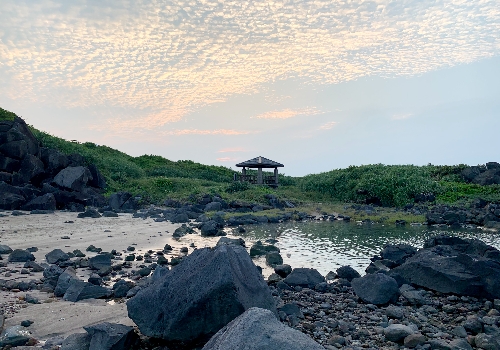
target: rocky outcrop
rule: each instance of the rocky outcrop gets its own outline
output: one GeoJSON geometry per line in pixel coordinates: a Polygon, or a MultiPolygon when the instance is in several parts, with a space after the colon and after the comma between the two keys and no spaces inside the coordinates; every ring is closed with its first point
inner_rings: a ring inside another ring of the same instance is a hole
{"type": "Polygon", "coordinates": [[[472,166],[465,169],[461,172],[461,175],[464,180],[468,182],[484,186],[485,185],[500,184],[500,164],[496,162],[489,162],[484,165],[480,166],[472,166]]]}
{"type": "Polygon", "coordinates": [[[232,320],[251,307],[259,307],[268,309],[276,313],[275,304],[267,285],[246,251],[244,247],[233,245],[221,245],[214,248],[206,248],[196,250],[173,269],[158,277],[156,282],[141,291],[127,303],[129,317],[136,323],[143,334],[153,337],[160,338],[170,341],[191,342],[207,339],[232,320]]]}
{"type": "Polygon", "coordinates": [[[86,205],[101,206],[105,204],[105,200],[101,193],[107,183],[94,165],[87,166],[83,158],[79,155],[65,155],[56,150],[42,147],[22,118],[15,117],[14,120],[0,120],[0,191],[2,195],[0,199],[0,209],[11,210],[21,209],[28,210],[82,209],[86,205]]]}
{"type": "Polygon", "coordinates": [[[305,349],[314,350],[320,350],[324,348],[306,335],[279,322],[276,317],[271,311],[254,307],[249,309],[244,313],[235,319],[214,335],[202,350],[237,350],[241,349],[254,350],[260,349],[273,350],[301,350],[305,349]]]}

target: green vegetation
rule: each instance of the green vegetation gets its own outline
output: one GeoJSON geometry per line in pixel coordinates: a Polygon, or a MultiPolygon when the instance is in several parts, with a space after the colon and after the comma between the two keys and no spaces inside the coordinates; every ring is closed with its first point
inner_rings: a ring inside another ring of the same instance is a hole
{"type": "MultiPolygon", "coordinates": [[[[426,166],[402,165],[393,166],[380,164],[349,167],[301,177],[291,177],[280,174],[280,186],[276,189],[244,183],[233,182],[234,170],[226,167],[204,165],[187,160],[171,161],[160,156],[148,155],[133,157],[106,146],[100,146],[90,142],[80,143],[67,141],[31,127],[34,134],[44,147],[54,148],[66,154],[80,154],[88,164],[95,164],[107,180],[107,192],[126,191],[142,196],[145,202],[160,203],[167,198],[195,202],[205,194],[218,194],[228,201],[234,200],[267,204],[265,194],[273,194],[279,199],[289,201],[309,212],[318,212],[318,203],[325,210],[348,213],[356,219],[362,219],[363,215],[350,210],[346,203],[363,203],[368,199],[376,199],[385,207],[401,207],[414,202],[415,196],[424,193],[431,193],[436,196],[436,203],[466,204],[476,198],[480,197],[487,200],[500,202],[500,185],[482,186],[465,183],[459,173],[468,166],[462,164],[455,166],[435,166],[430,164],[426,166]]],[[[392,222],[401,217],[401,213],[383,210],[372,215],[371,220],[392,222]]],[[[0,120],[13,120],[16,114],[0,108],[0,120]]],[[[417,221],[421,218],[417,216],[406,221],[417,221]]]]}
{"type": "Polygon", "coordinates": [[[14,113],[6,110],[0,107],[0,121],[4,120],[9,121],[13,121],[15,117],[17,117],[18,116],[14,113]]]}

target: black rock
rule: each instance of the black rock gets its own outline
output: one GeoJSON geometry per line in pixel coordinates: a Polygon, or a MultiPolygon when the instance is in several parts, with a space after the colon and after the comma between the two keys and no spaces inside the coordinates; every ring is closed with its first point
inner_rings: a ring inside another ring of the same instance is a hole
{"type": "Polygon", "coordinates": [[[70,256],[60,249],[55,249],[45,255],[46,261],[50,264],[56,264],[62,261],[68,260],[70,256]]]}
{"type": "Polygon", "coordinates": [[[405,262],[408,258],[414,255],[417,251],[417,249],[409,245],[405,244],[399,244],[395,245],[386,245],[382,251],[380,255],[381,255],[382,259],[390,260],[394,262],[398,266],[405,262]]]}
{"type": "Polygon", "coordinates": [[[346,265],[339,268],[336,271],[338,278],[342,278],[351,281],[355,278],[357,278],[361,277],[359,273],[354,269],[350,266],[346,265]]]}
{"type": "Polygon", "coordinates": [[[90,342],[92,337],[90,334],[86,333],[76,333],[68,336],[63,342],[61,346],[60,350],[89,350],[90,348],[90,342]]]}
{"type": "Polygon", "coordinates": [[[114,297],[119,298],[125,297],[127,295],[128,291],[134,287],[134,283],[122,279],[118,281],[114,284],[112,288],[114,293],[114,297]]]}
{"type": "Polygon", "coordinates": [[[137,334],[134,331],[133,327],[117,324],[105,322],[100,324],[88,326],[84,327],[84,328],[91,337],[89,349],[116,350],[130,350],[138,338],[137,334]]]}
{"type": "Polygon", "coordinates": [[[260,241],[256,241],[252,246],[250,250],[250,256],[252,257],[264,255],[268,253],[268,252],[272,252],[274,251],[279,253],[280,252],[279,248],[278,248],[273,245],[265,245],[260,241]]]}
{"type": "Polygon", "coordinates": [[[78,280],[72,280],[72,281],[66,292],[62,298],[67,301],[75,302],[86,299],[94,299],[108,297],[111,295],[111,291],[109,289],[99,286],[94,285],[90,283],[78,280]]]}
{"type": "Polygon", "coordinates": [[[399,288],[395,279],[384,274],[378,273],[366,275],[360,278],[356,278],[352,280],[351,284],[357,296],[367,303],[377,305],[381,305],[397,301],[399,294],[399,288]]]}
{"type": "Polygon", "coordinates": [[[98,211],[94,209],[88,208],[86,211],[77,215],[78,218],[100,218],[101,216],[98,211]]]}
{"type": "Polygon", "coordinates": [[[203,223],[200,228],[201,234],[203,236],[215,236],[219,235],[220,226],[219,225],[215,220],[210,220],[203,223]]]}
{"type": "Polygon", "coordinates": [[[296,268],[282,281],[290,286],[295,287],[297,286],[305,288],[312,288],[319,283],[325,282],[325,278],[315,269],[309,268],[296,268]]]}
{"type": "Polygon", "coordinates": [[[29,251],[20,249],[16,249],[10,253],[9,258],[9,262],[21,262],[34,261],[35,257],[29,251]]]}
{"type": "Polygon", "coordinates": [[[78,277],[76,275],[76,271],[71,267],[69,267],[65,269],[65,270],[61,275],[60,273],[58,280],[57,279],[57,284],[54,290],[54,295],[58,297],[63,297],[66,292],[74,280],[78,280],[78,277]]]}
{"type": "Polygon", "coordinates": [[[275,267],[275,266],[283,264],[283,259],[280,254],[281,253],[275,252],[270,252],[265,255],[266,260],[266,264],[271,267],[275,267]]]}
{"type": "Polygon", "coordinates": [[[292,269],[290,265],[286,264],[280,264],[274,267],[275,274],[276,273],[283,278],[286,278],[292,271],[292,269]]]}
{"type": "Polygon", "coordinates": [[[89,267],[94,270],[99,270],[103,268],[110,267],[111,265],[111,258],[112,258],[111,254],[99,254],[95,256],[90,258],[89,259],[89,267]]]}
{"type": "Polygon", "coordinates": [[[143,334],[172,341],[195,342],[202,339],[207,339],[226,324],[250,307],[257,306],[269,309],[276,313],[275,304],[268,287],[244,248],[239,246],[229,245],[222,245],[215,248],[205,248],[196,250],[190,255],[183,259],[182,263],[164,275],[156,282],[141,291],[127,303],[129,317],[136,323],[143,334]]]}
{"type": "Polygon", "coordinates": [[[229,244],[239,245],[245,247],[245,241],[241,238],[235,238],[221,237],[217,243],[216,245],[229,244]]]}
{"type": "Polygon", "coordinates": [[[8,254],[12,252],[13,251],[9,246],[5,245],[0,245],[0,254],[8,254]]]}
{"type": "Polygon", "coordinates": [[[72,167],[74,166],[69,166],[58,173],[54,178],[54,183],[62,188],[68,189],[76,191],[82,191],[87,184],[89,180],[92,180],[92,176],[90,172],[87,167],[80,166],[72,167]]]}

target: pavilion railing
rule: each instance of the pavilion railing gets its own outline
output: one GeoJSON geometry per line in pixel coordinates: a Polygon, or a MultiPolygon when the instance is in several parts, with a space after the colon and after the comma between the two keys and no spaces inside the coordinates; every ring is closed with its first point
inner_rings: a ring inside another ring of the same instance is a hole
{"type": "MultiPolygon", "coordinates": [[[[246,182],[253,184],[257,184],[257,176],[255,175],[249,175],[235,174],[235,181],[246,182]]],[[[262,182],[263,184],[274,185],[275,183],[275,177],[273,176],[263,176],[262,182]]]]}

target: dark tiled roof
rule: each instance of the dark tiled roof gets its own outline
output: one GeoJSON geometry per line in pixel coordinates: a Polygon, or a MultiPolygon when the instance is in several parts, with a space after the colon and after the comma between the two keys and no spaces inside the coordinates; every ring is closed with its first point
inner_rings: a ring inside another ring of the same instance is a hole
{"type": "Polygon", "coordinates": [[[284,167],[284,165],[280,163],[271,160],[264,157],[259,156],[241,163],[235,165],[238,167],[254,167],[259,168],[257,167],[267,168],[284,167]]]}

